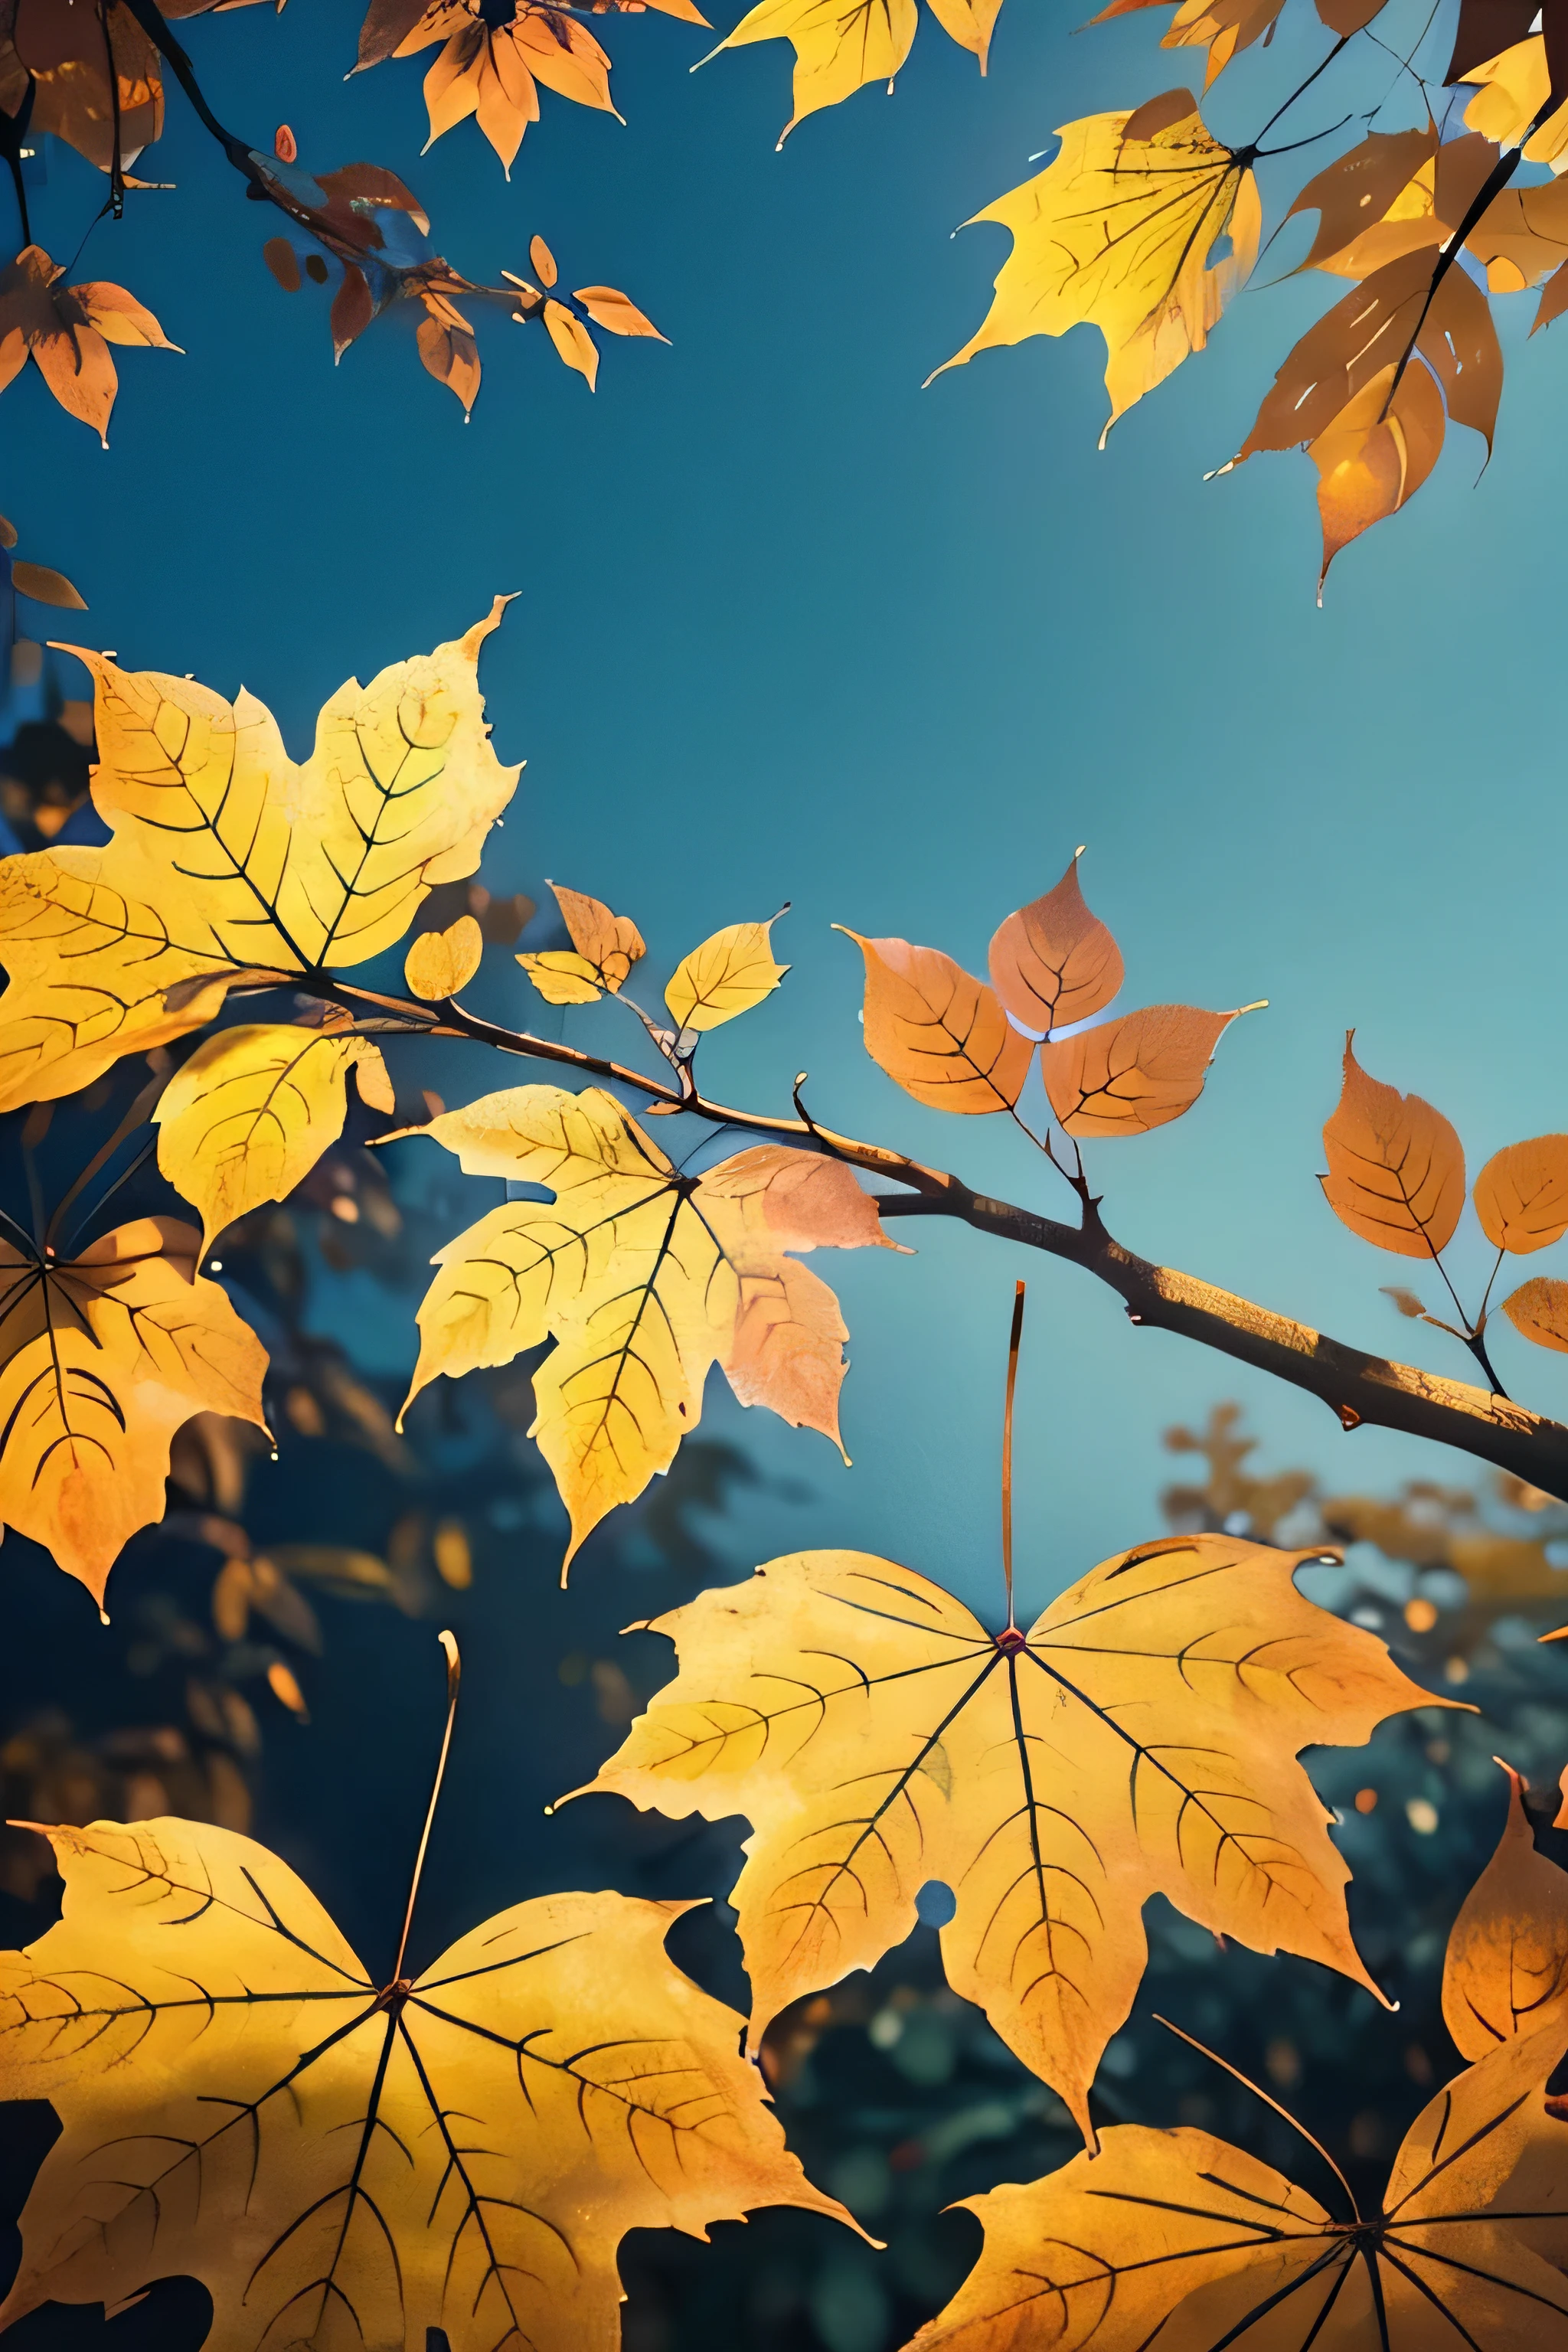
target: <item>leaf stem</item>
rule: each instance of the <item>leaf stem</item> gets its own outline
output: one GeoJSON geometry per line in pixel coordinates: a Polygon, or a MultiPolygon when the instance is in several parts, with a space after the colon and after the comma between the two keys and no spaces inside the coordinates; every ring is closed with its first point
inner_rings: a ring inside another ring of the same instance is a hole
{"type": "Polygon", "coordinates": [[[1168,2019],[1156,2013],[1155,2021],[1230,2075],[1284,2120],[1319,2154],[1344,2191],[1355,2223],[1363,2220],[1350,2182],[1331,2155],[1306,2126],[1287,2108],[1233,2064],[1168,2019]]]}
{"type": "Polygon", "coordinates": [[[1013,1454],[1015,1399],[1026,1299],[1026,1283],[1020,1278],[1016,1283],[1013,1308],[1005,1388],[1001,1473],[1001,1539],[1007,1612],[1006,1633],[1015,1634],[1017,1631],[1015,1604],[1013,1540],[1013,1454]]]}
{"type": "Polygon", "coordinates": [[[435,1777],[413,1873],[403,1927],[393,1972],[393,1984],[399,1985],[404,1981],[404,1964],[425,1861],[448,1756],[460,1684],[460,1656],[454,1633],[445,1630],[437,1636],[446,1656],[447,1700],[445,1725],[435,1777]]]}

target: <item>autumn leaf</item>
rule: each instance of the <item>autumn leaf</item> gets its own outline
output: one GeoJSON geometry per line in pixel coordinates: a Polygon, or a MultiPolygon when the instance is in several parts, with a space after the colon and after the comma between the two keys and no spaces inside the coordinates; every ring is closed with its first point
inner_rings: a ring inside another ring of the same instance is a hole
{"type": "Polygon", "coordinates": [[[974,980],[945,954],[894,939],[871,940],[837,925],[861,950],[865,963],[864,1041],[868,1051],[889,1076],[920,1102],[943,1110],[977,1115],[1011,1110],[1022,1090],[1034,1050],[1033,1041],[1013,1026],[993,989],[974,980]]]}
{"type": "Polygon", "coordinates": [[[972,222],[994,222],[1012,231],[1015,247],[995,279],[995,300],[982,328],[935,375],[966,362],[981,350],[1014,344],[1034,334],[1060,335],[1078,323],[1096,324],[1106,338],[1111,412],[1100,446],[1117,419],[1194,352],[1201,350],[1233,292],[1247,279],[1257,257],[1262,213],[1253,173],[1206,130],[1190,92],[1178,89],[1134,110],[1087,117],[1060,127],[1061,151],[1047,169],[975,215],[972,222]],[[1209,266],[1213,248],[1228,234],[1229,255],[1209,266]]]}
{"type": "Polygon", "coordinates": [[[695,1180],[682,1175],[609,1094],[531,1085],[485,1097],[416,1129],[456,1153],[465,1171],[548,1187],[554,1202],[509,1201],[437,1254],[437,1275],[417,1313],[422,1344],[406,1405],[437,1377],[503,1363],[551,1338],[556,1344],[534,1375],[536,1439],[554,1475],[573,1528],[564,1566],[608,1510],[638,1496],[699,1422],[707,1371],[717,1361],[742,1403],[763,1403],[792,1425],[813,1427],[837,1444],[845,1328],[833,1292],[787,1252],[885,1244],[874,1205],[845,1165],[771,1144],[742,1152],[695,1180]]]}
{"type": "Polygon", "coordinates": [[[1322,1132],[1330,1171],[1319,1180],[1331,1208],[1352,1231],[1375,1245],[1405,1256],[1436,1258],[1452,1238],[1464,1203],[1465,1178],[1462,1145],[1451,1123],[1418,1096],[1405,1096],[1367,1074],[1352,1054],[1353,1031],[1347,1033],[1341,1100],[1322,1132]]]}
{"type": "Polygon", "coordinates": [[[110,343],[179,351],[168,341],[154,316],[121,288],[103,281],[64,285],[65,269],[37,245],[28,245],[0,276],[0,391],[4,391],[32,357],[59,405],[96,430],[104,446],[119,381],[110,343]]]}
{"type": "Polygon", "coordinates": [[[484,940],[480,926],[472,915],[464,915],[444,930],[421,933],[411,945],[405,961],[405,982],[413,994],[426,1001],[443,1002],[456,995],[478,972],[482,958],[484,940]]]}
{"type": "Polygon", "coordinates": [[[1496,1248],[1518,1255],[1530,1254],[1556,1242],[1568,1229],[1568,1135],[1546,1135],[1505,1148],[1488,1161],[1476,1180],[1472,1196],[1484,1234],[1496,1248]]]}
{"type": "Polygon", "coordinates": [[[917,0],[760,0],[710,54],[772,38],[788,38],[795,53],[793,86],[793,112],[776,143],[781,150],[793,130],[812,112],[839,103],[870,82],[891,82],[906,60],[918,26],[917,0]]]}
{"type": "Polygon", "coordinates": [[[218,1286],[199,1275],[200,1240],[192,1226],[165,1218],[142,1218],[119,1228],[68,1256],[53,1257],[0,1236],[0,1519],[39,1543],[101,1603],[110,1569],[131,1535],[163,1517],[172,1437],[195,1413],[214,1411],[265,1427],[259,1397],[267,1354],[218,1286]]]}
{"type": "Polygon", "coordinates": [[[1318,594],[1336,553],[1362,532],[1397,510],[1426,479],[1441,453],[1447,420],[1477,429],[1490,446],[1502,381],[1502,359],[1486,297],[1461,268],[1447,268],[1434,252],[1424,248],[1381,266],[1306,332],[1285,360],[1233,467],[1259,452],[1305,446],[1318,470],[1323,547],[1318,594]]]}
{"type": "Polygon", "coordinates": [[[1121,985],[1124,964],[1110,930],[1086,908],[1078,879],[1079,851],[1052,891],[1007,917],[992,940],[989,953],[990,980],[1004,1008],[1020,1026],[1043,1038],[1054,1028],[1071,1025],[1105,1009],[1121,985]]]}
{"type": "Polygon", "coordinates": [[[96,681],[95,805],[114,835],[107,847],[49,850],[0,861],[0,961],[11,975],[0,1022],[0,1108],[58,1097],[89,1085],[121,1055],[171,1040],[209,1021],[241,972],[300,975],[354,965],[396,943],[433,886],[473,873],[490,825],[510,798],[519,772],[495,761],[477,681],[478,655],[506,602],[499,598],[487,619],[430,656],[391,666],[363,688],[352,679],[322,708],[311,757],[295,764],[268,709],[245,692],[232,704],[200,684],[154,672],[125,673],[104,655],[81,653],[96,681]]]}
{"type": "Polygon", "coordinates": [[[558,355],[566,366],[584,376],[591,391],[595,388],[598,359],[597,349],[584,324],[568,307],[558,300],[552,299],[545,302],[543,313],[544,325],[558,355]]]}
{"type": "Polygon", "coordinates": [[[1519,1774],[1505,1764],[1510,1788],[1507,1819],[1498,1848],[1461,1907],[1448,1938],[1441,1990],[1444,2020],[1459,2053],[1471,2062],[1484,2057],[1500,2042],[1534,2032],[1568,2012],[1568,1874],[1536,1849],[1519,1774]]]}
{"type": "Polygon", "coordinates": [[[1462,74],[1464,82],[1479,86],[1465,110],[1465,126],[1503,149],[1523,141],[1523,159],[1559,168],[1568,146],[1568,105],[1554,108],[1537,130],[1530,129],[1552,93],[1544,36],[1537,31],[1485,60],[1478,60],[1462,74]]]}
{"type": "MultiPolygon", "coordinates": [[[[1213,83],[1235,56],[1261,39],[1266,46],[1271,39],[1284,0],[1182,0],[1162,43],[1163,47],[1199,47],[1206,48],[1205,89],[1213,83]]],[[[1317,13],[1322,24],[1343,37],[1362,29],[1381,11],[1385,0],[1317,0],[1317,13]]],[[[1114,0],[1090,22],[1098,24],[1163,4],[1164,0],[1114,0]]]]}
{"type": "Polygon", "coordinates": [[[1501,1303],[1501,1310],[1521,1335],[1541,1347],[1568,1353],[1568,1283],[1549,1277],[1536,1276],[1530,1279],[1501,1303]]]}
{"type": "Polygon", "coordinates": [[[1238,1013],[1213,1013],[1184,1005],[1157,1005],[1097,1025],[1071,1038],[1048,1041],[1040,1048],[1043,1078],[1055,1116],[1067,1133],[1082,1137],[1145,1133],[1183,1115],[1200,1095],[1218,1039],[1238,1013]]]}
{"type": "Polygon", "coordinates": [[[664,991],[664,1002],[679,1032],[703,1034],[759,1005],[778,987],[789,968],[775,962],[770,947],[773,919],[763,922],[738,922],[719,930],[681,960],[664,991]]]}
{"type": "Polygon", "coordinates": [[[1386,1715],[1434,1703],[1396,1668],[1381,1643],[1306,1601],[1291,1582],[1301,1554],[1207,1535],[1153,1543],[1102,1564],[1054,1602],[1026,1633],[993,1637],[960,1601],[909,1569],[858,1552],[798,1553],[652,1622],[678,1648],[679,1669],[591,1785],[674,1818],[746,1816],[753,1829],[733,1900],[753,1993],[752,2044],[784,2004],[874,1963],[912,1930],[921,1885],[944,1882],[958,1906],[941,1939],[948,1981],[1064,2099],[1092,2146],[1088,2092],[1105,2044],[1128,2016],[1145,1962],[1142,1906],[1157,1891],[1199,1924],[1259,1950],[1310,1956],[1373,1989],[1351,1942],[1342,1892],[1349,1871],[1327,1835],[1327,1814],[1294,1758],[1306,1746],[1360,1743],[1386,1715]]]}
{"type": "Polygon", "coordinates": [[[346,1115],[348,1071],[357,1065],[390,1108],[390,1090],[380,1050],[368,1039],[296,1025],[228,1027],[200,1045],[164,1088],[153,1114],[158,1129],[159,1171],[202,1213],[204,1252],[225,1228],[264,1202],[286,1199],[341,1134],[346,1115]]]}
{"type": "Polygon", "coordinates": [[[774,2203],[849,2219],[806,2181],[736,2043],[741,2021],[671,1965],[664,1938],[687,1906],[603,1893],[551,1895],[505,1909],[460,1938],[420,1974],[384,1986],[367,1970],[303,1883],[270,1852],[231,1831],[166,1819],[46,1830],[66,1885],[62,1919],[29,1948],[0,1958],[0,2088],[7,2098],[50,2101],[61,2125],[22,2215],[23,2256],[0,2326],[48,2302],[120,2306],[172,2273],[197,2278],[213,2296],[213,2337],[237,2352],[289,2343],[418,2348],[441,2329],[456,2352],[613,2352],[618,2335],[617,2245],[628,2230],[677,2227],[701,2238],[709,2223],[774,2203]]]}
{"type": "Polygon", "coordinates": [[[558,1004],[594,1002],[605,991],[617,993],[646,950],[641,932],[629,918],[615,916],[605,904],[584,894],[550,883],[574,949],[519,954],[516,959],[545,1001],[558,1004]]]}
{"type": "Polygon", "coordinates": [[[623,292],[606,286],[591,286],[574,290],[574,299],[581,303],[594,323],[606,331],[624,337],[650,338],[666,343],[668,340],[623,292]]]}
{"type": "Polygon", "coordinates": [[[1524,2343],[1558,2352],[1568,2347],[1568,2282],[1530,2242],[1544,2218],[1552,2247],[1563,2245],[1562,2126],[1545,2111],[1544,2085],[1568,2036],[1553,2027],[1502,2046],[1437,2093],[1405,2136],[1378,2214],[1363,2217],[1340,2176],[1346,2210],[1337,2218],[1269,2167],[1201,2130],[1119,2126],[1106,2131],[1099,2158],[1079,2157],[1046,2179],[961,2200],[985,2229],[984,2252],[957,2296],[910,2341],[910,2352],[1015,2352],[1049,2343],[1055,2352],[1139,2352],[1154,2343],[1190,2352],[1242,2341],[1331,2352],[1466,2345],[1475,2352],[1513,2352],[1524,2343]]]}

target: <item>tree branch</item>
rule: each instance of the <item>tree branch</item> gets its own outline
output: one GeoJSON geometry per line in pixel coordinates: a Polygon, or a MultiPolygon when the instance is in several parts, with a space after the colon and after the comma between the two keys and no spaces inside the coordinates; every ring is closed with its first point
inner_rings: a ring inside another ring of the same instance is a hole
{"type": "Polygon", "coordinates": [[[1363,1424],[1384,1427],[1465,1452],[1568,1501],[1568,1428],[1488,1391],[1363,1351],[1184,1273],[1143,1259],[1113,1239],[1086,1192],[1082,1223],[1070,1225],[972,1190],[961,1179],[884,1147],[837,1134],[813,1120],[747,1111],[693,1094],[607,1059],[482,1020],[454,1002],[425,1007],[319,975],[306,981],[311,992],[347,1006],[370,1003],[396,1017],[408,1034],[467,1038],[515,1055],[545,1060],[634,1090],[663,1108],[687,1111],[716,1126],[777,1138],[909,1188],[906,1193],[878,1198],[883,1219],[938,1214],[1076,1265],[1119,1294],[1136,1327],[1172,1332],[1321,1398],[1348,1432],[1363,1424]]]}

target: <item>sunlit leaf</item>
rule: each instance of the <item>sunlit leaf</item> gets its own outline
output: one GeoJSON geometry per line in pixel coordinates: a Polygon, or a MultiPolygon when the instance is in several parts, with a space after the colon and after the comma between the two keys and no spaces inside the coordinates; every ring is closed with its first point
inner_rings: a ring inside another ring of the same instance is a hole
{"type": "Polygon", "coordinates": [[[1505,1148],[1488,1161],[1476,1180],[1472,1197],[1483,1232],[1495,1247],[1518,1255],[1531,1254],[1557,1241],[1568,1229],[1568,1135],[1544,1135],[1505,1148]]]}
{"type": "Polygon", "coordinates": [[[679,1030],[705,1033],[755,1007],[777,988],[789,968],[775,962],[771,950],[771,928],[774,918],[763,922],[742,922],[724,927],[683,958],[665,989],[665,1004],[679,1030]]]}
{"type": "Polygon", "coordinates": [[[60,406],[95,430],[105,446],[119,376],[109,348],[110,342],[175,351],[153,314],[120,287],[105,282],[64,283],[65,271],[37,245],[28,245],[0,276],[0,392],[15,379],[31,356],[60,406]]]}
{"type": "Polygon", "coordinates": [[[1004,1007],[1021,1025],[1040,1034],[1089,1018],[1111,1002],[1121,983],[1124,963],[1110,929],[1086,908],[1078,879],[1077,854],[1060,881],[1050,892],[1006,918],[992,940],[989,954],[990,979],[1004,1007]]]}
{"type": "Polygon", "coordinates": [[[838,926],[861,950],[865,962],[864,1039],[868,1052],[916,1101],[957,1113],[981,1115],[1011,1109],[1022,1090],[1034,1049],[1032,1042],[1011,1024],[996,995],[942,953],[891,938],[872,940],[838,926]]]}
{"type": "Polygon", "coordinates": [[[1527,1281],[1501,1303],[1501,1310],[1522,1335],[1539,1346],[1568,1353],[1568,1283],[1550,1277],[1535,1276],[1527,1281]]]}
{"type": "Polygon", "coordinates": [[[1450,1122],[1418,1096],[1401,1096],[1397,1089],[1370,1076],[1353,1056],[1353,1031],[1346,1034],[1341,1100],[1322,1132],[1330,1171],[1320,1180],[1331,1208],[1353,1233],[1380,1247],[1408,1257],[1434,1258],[1451,1240],[1465,1200],[1463,1146],[1450,1122]]]}
{"type": "Polygon", "coordinates": [[[1085,1137],[1146,1133],[1184,1114],[1201,1092],[1218,1039],[1238,1013],[1214,1013],[1185,1005],[1156,1005],[1097,1025],[1071,1038],[1047,1042],[1041,1048],[1041,1066],[1047,1095],[1058,1122],[1069,1134],[1085,1137]]]}
{"type": "Polygon", "coordinates": [[[444,930],[420,933],[411,945],[405,961],[405,980],[412,994],[427,1001],[440,1002],[451,998],[468,983],[480,968],[484,941],[479,923],[470,915],[464,915],[444,930]]]}
{"type": "Polygon", "coordinates": [[[1510,1786],[1507,1819],[1498,1848],[1461,1907],[1448,1937],[1442,1986],[1443,2015],[1449,2032],[1461,2055],[1472,2061],[1485,2057],[1500,2042],[1533,2032],[1561,2016],[1568,2020],[1568,1874],[1536,1849],[1519,1774],[1505,1765],[1510,1786]]]}
{"type": "Polygon", "coordinates": [[[788,38],[795,53],[793,86],[793,112],[779,137],[778,147],[810,112],[841,102],[869,83],[891,81],[906,60],[918,26],[917,0],[759,0],[713,52],[773,38],[788,38]]]}

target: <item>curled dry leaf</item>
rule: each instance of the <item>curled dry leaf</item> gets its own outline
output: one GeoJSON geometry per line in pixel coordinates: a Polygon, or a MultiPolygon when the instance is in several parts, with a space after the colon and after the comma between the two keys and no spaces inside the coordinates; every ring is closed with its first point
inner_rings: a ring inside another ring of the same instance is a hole
{"type": "Polygon", "coordinates": [[[391,1108],[391,1090],[380,1050],[370,1040],[293,1025],[227,1027],[200,1045],[164,1088],[156,1108],[159,1171],[203,1213],[205,1251],[226,1227],[264,1202],[286,1199],[341,1134],[346,1115],[348,1070],[358,1064],[362,1093],[367,1068],[375,1095],[391,1108]]]}
{"type": "Polygon", "coordinates": [[[1352,1054],[1353,1031],[1347,1033],[1341,1100],[1322,1132],[1330,1171],[1319,1180],[1331,1208],[1352,1231],[1375,1245],[1409,1257],[1436,1257],[1452,1238],[1465,1199],[1463,1147],[1451,1123],[1420,1097],[1405,1096],[1367,1074],[1352,1054]]]}
{"type": "Polygon", "coordinates": [[[0,1238],[0,1519],[39,1543],[101,1603],[110,1569],[129,1537],[163,1517],[172,1437],[194,1414],[212,1411],[264,1426],[260,1394],[267,1354],[218,1286],[199,1275],[200,1238],[187,1223],[145,1217],[121,1226],[68,1258],[47,1258],[0,1238]]]}
{"type": "Polygon", "coordinates": [[[742,922],[723,928],[682,959],[663,992],[667,1009],[681,1032],[705,1033],[755,1007],[777,988],[789,968],[775,962],[771,950],[771,928],[774,918],[763,922],[742,922]]]}
{"type": "Polygon", "coordinates": [[[765,1404],[792,1425],[814,1427],[837,1444],[846,1331],[833,1292],[786,1252],[886,1244],[872,1203],[846,1168],[815,1155],[768,1145],[740,1153],[694,1181],[683,1177],[614,1098],[595,1087],[575,1097],[552,1086],[530,1086],[490,1096],[417,1129],[457,1154],[464,1171],[541,1184],[555,1194],[551,1205],[517,1200],[495,1210],[437,1254],[437,1275],[417,1313],[422,1343],[408,1402],[437,1376],[506,1363],[550,1338],[557,1343],[534,1375],[537,1439],[572,1518],[566,1564],[606,1512],[639,1495],[699,1422],[707,1371],[717,1361],[741,1402],[765,1404]]]}
{"type": "Polygon", "coordinates": [[[1568,2348],[1568,2286],[1560,2265],[1568,2251],[1561,2125],[1545,2108],[1545,2085],[1568,2035],[1549,2028],[1502,2047],[1437,2092],[1405,2137],[1376,2216],[1330,2212],[1272,2168],[1201,2130],[1109,2129],[1097,2159],[1079,2156],[1050,2177],[963,2200],[985,2229],[983,2256],[953,2301],[910,2342],[914,2352],[1140,2352],[1156,2343],[1193,2352],[1238,2342],[1327,2352],[1467,2345],[1474,2352],[1512,2352],[1525,2342],[1546,2352],[1568,2348]]]}
{"type": "Polygon", "coordinates": [[[1060,335],[1078,323],[1098,325],[1108,345],[1106,382],[1112,407],[1100,444],[1117,419],[1205,342],[1234,291],[1245,281],[1257,259],[1262,213],[1253,173],[1205,129],[1190,92],[1178,89],[1135,110],[1087,117],[1060,127],[1061,152],[1047,170],[978,214],[972,222],[994,222],[1012,231],[1015,247],[995,279],[995,299],[982,329],[936,374],[966,362],[981,350],[1014,344],[1034,334],[1060,335]],[[1228,255],[1210,265],[1215,246],[1228,235],[1228,255]]]}
{"type": "Polygon", "coordinates": [[[411,992],[425,1001],[440,1002],[455,996],[479,972],[485,941],[479,924],[472,915],[464,915],[444,930],[420,933],[412,943],[405,961],[405,980],[411,992]]]}
{"type": "Polygon", "coordinates": [[[125,673],[103,655],[81,653],[96,683],[94,802],[114,836],[106,847],[49,850],[0,861],[0,959],[11,978],[0,1005],[0,1109],[78,1091],[129,1051],[143,1051],[205,1024],[237,978],[258,970],[296,974],[354,965],[396,943],[433,886],[473,873],[489,827],[511,797],[519,772],[495,760],[476,676],[479,654],[507,601],[498,598],[489,615],[457,641],[383,671],[364,688],[352,679],[322,708],[310,760],[291,761],[269,711],[246,692],[232,704],[201,684],[154,672],[125,673]]]}
{"type": "Polygon", "coordinates": [[[1079,851],[1055,888],[1005,919],[992,940],[988,959],[992,983],[1005,1009],[1018,1024],[1040,1036],[1090,1017],[1109,1005],[1122,982],[1123,966],[1121,952],[1108,927],[1090,913],[1083,899],[1078,877],[1079,851]]]}
{"type": "Polygon", "coordinates": [[[1568,2035],[1568,1874],[1536,1849],[1519,1773],[1503,1764],[1510,1786],[1507,1818],[1498,1848],[1461,1907],[1448,1938],[1442,1986],[1444,2021],[1458,2049],[1468,2061],[1483,2058],[1500,2042],[1559,2021],[1568,2035]]]}
{"type": "Polygon", "coordinates": [[[1523,1337],[1548,1349],[1568,1352],[1568,1283],[1549,1277],[1536,1276],[1528,1280],[1501,1303],[1501,1310],[1523,1337]]]}
{"type": "Polygon", "coordinates": [[[0,2095],[51,2102],[61,2123],[22,2216],[23,2256],[0,2326],[49,2301],[122,2305],[155,2279],[180,2273],[200,2279],[214,2299],[213,2337],[237,2352],[289,2342],[419,2348],[443,2329],[453,2352],[611,2352],[618,2335],[617,2245],[629,2229],[679,2227],[701,2237],[710,2222],[779,2203],[850,2220],[806,2181],[736,2043],[741,2021],[671,1965],[664,1938],[687,1906],[603,1893],[553,1895],[510,1907],[474,1928],[412,1979],[379,1985],[303,1884],[277,1856],[232,1831],[167,1819],[47,1830],[66,1885],[63,1918],[30,1948],[0,1958],[0,2095]]]}
{"type": "Polygon", "coordinates": [[[1156,1005],[1103,1024],[1068,1039],[1047,1042],[1040,1049],[1044,1082],[1056,1118],[1068,1133],[1080,1137],[1146,1133],[1182,1116],[1198,1097],[1220,1035],[1239,1013],[1213,1013],[1184,1005],[1156,1005]]]}
{"type": "Polygon", "coordinates": [[[753,1993],[752,2045],[784,2005],[873,1963],[912,1930],[921,1885],[944,1881],[957,1901],[941,1944],[948,1980],[1066,2101],[1092,2147],[1088,2092],[1105,2044],[1128,2016],[1144,1965],[1142,1906],[1156,1890],[1188,1916],[1257,1950],[1310,1956],[1373,1989],[1351,1941],[1342,1890],[1349,1874],[1297,1755],[1305,1746],[1358,1744],[1388,1715],[1433,1702],[1396,1668],[1382,1643],[1317,1608],[1291,1582],[1302,1554],[1205,1535],[1150,1544],[1098,1567],[1050,1606],[1025,1635],[994,1639],[959,1601],[909,1569],[858,1552],[812,1552],[781,1559],[652,1622],[676,1643],[679,1669],[591,1785],[674,1818],[745,1816],[753,1825],[733,1900],[753,1993]]]}
{"type": "Polygon", "coordinates": [[[974,980],[944,953],[890,938],[872,940],[836,925],[860,948],[865,961],[864,1039],[868,1052],[916,1101],[948,1111],[979,1115],[1012,1109],[1021,1093],[1033,1053],[1033,1042],[1012,1025],[992,989],[974,980]]]}
{"type": "Polygon", "coordinates": [[[1495,1247],[1518,1255],[1531,1254],[1557,1241],[1568,1229],[1568,1135],[1545,1135],[1505,1148],[1488,1161],[1476,1180],[1472,1196],[1483,1232],[1495,1247]]]}
{"type": "Polygon", "coordinates": [[[38,245],[28,245],[0,276],[0,392],[15,379],[31,356],[60,405],[96,431],[104,445],[119,382],[110,343],[176,351],[152,313],[120,287],[103,281],[65,286],[63,271],[38,245]]]}

